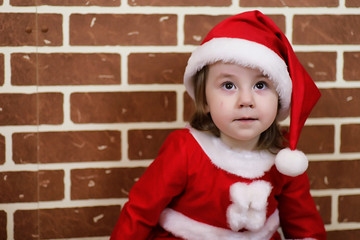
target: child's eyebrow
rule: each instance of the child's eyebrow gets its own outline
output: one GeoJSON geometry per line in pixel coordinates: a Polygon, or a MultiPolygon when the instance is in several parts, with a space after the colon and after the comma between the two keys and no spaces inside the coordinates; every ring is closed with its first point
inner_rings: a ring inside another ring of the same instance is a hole
{"type": "Polygon", "coordinates": [[[223,73],[218,74],[217,78],[221,79],[222,78],[231,78],[235,76],[234,74],[230,74],[230,73],[223,72],[223,73]]]}
{"type": "Polygon", "coordinates": [[[270,79],[269,75],[268,75],[264,73],[260,73],[254,77],[259,78],[266,78],[270,79]]]}

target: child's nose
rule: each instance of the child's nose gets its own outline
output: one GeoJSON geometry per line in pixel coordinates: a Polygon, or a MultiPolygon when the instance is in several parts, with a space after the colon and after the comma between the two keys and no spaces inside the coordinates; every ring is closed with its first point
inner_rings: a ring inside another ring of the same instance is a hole
{"type": "Polygon", "coordinates": [[[251,91],[248,91],[244,90],[239,92],[238,102],[238,106],[241,107],[248,107],[253,108],[254,106],[254,99],[252,94],[251,91]]]}

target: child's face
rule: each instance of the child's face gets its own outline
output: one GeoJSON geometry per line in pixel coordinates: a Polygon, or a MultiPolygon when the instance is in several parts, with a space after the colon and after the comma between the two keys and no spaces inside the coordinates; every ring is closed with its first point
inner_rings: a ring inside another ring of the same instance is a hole
{"type": "Polygon", "coordinates": [[[212,119],[220,131],[220,137],[228,146],[244,150],[253,150],[256,146],[261,133],[268,129],[275,120],[278,108],[278,96],[275,87],[268,77],[263,75],[259,70],[243,67],[239,65],[219,62],[209,66],[208,76],[206,82],[206,89],[205,89],[207,105],[207,111],[210,112],[212,119]]]}

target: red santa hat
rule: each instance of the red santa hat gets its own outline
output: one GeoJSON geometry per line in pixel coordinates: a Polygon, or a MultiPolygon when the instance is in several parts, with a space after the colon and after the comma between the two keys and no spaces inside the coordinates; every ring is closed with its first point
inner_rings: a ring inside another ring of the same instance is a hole
{"type": "Polygon", "coordinates": [[[312,109],[320,97],[320,93],[313,81],[298,60],[287,38],[271,19],[258,11],[252,11],[239,14],[226,19],[217,25],[210,31],[201,44],[192,54],[188,61],[184,76],[184,84],[189,95],[194,98],[194,75],[205,66],[219,61],[238,64],[247,67],[258,69],[268,76],[274,83],[279,96],[280,106],[278,116],[278,120],[283,120],[288,116],[290,111],[289,144],[289,148],[282,149],[277,155],[275,159],[275,164],[278,170],[285,175],[296,176],[301,174],[306,171],[308,165],[308,161],[304,153],[295,149],[303,126],[312,109]]]}

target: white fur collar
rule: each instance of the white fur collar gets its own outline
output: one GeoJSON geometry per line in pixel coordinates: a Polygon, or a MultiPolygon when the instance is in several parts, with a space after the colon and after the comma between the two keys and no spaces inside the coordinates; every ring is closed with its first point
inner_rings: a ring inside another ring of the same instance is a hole
{"type": "Polygon", "coordinates": [[[246,178],[252,179],[257,178],[262,176],[274,165],[275,157],[274,155],[267,151],[243,151],[239,152],[233,150],[222,142],[219,138],[210,133],[200,131],[190,127],[188,127],[192,135],[196,140],[210,159],[213,164],[222,169],[233,174],[246,178]]]}

